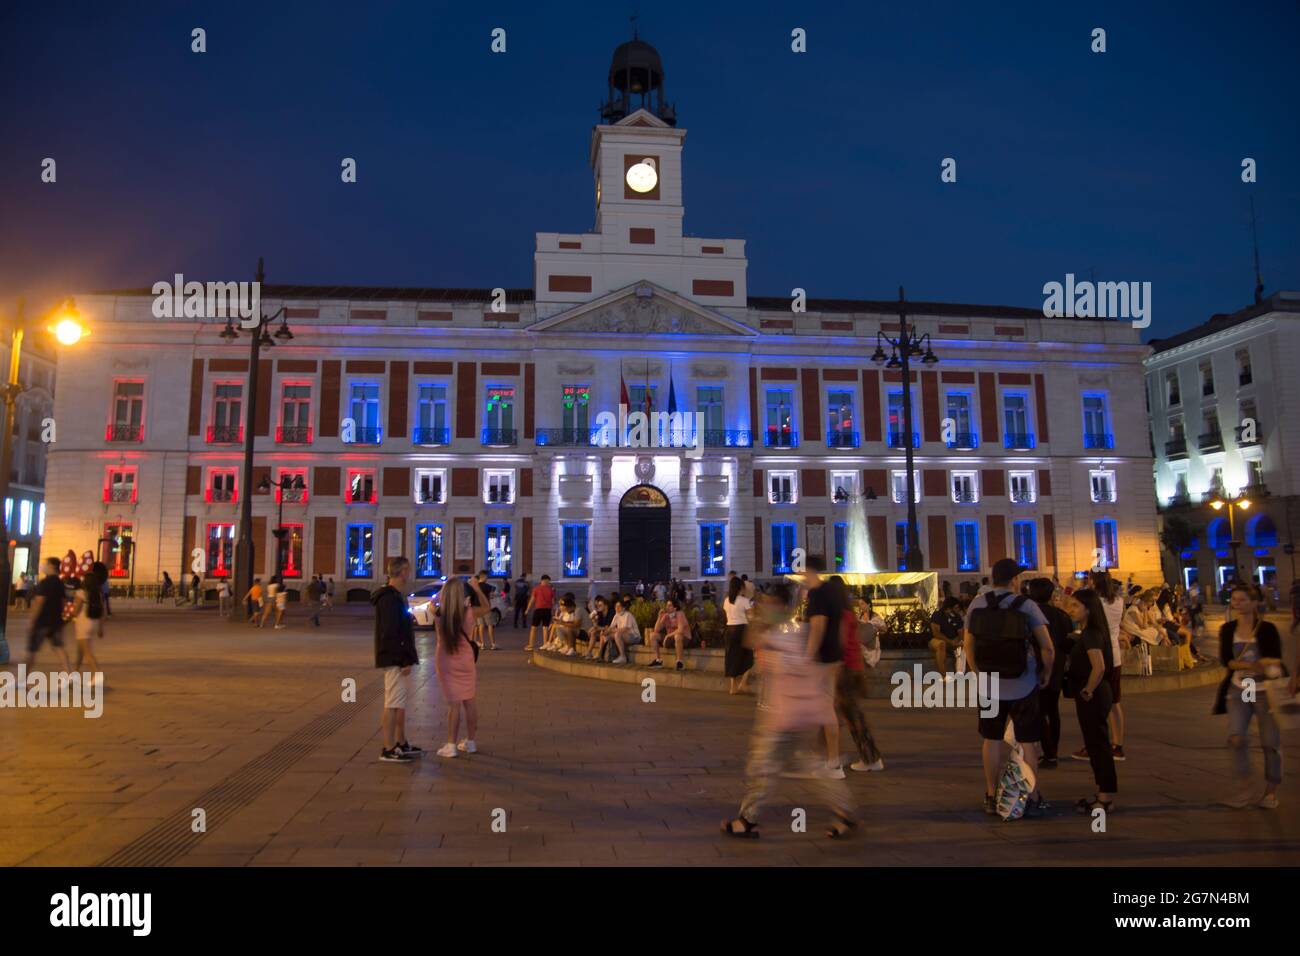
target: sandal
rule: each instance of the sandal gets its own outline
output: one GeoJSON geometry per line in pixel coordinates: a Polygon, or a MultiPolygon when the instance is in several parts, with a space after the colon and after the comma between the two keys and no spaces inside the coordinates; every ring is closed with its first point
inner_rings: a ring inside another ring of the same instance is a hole
{"type": "Polygon", "coordinates": [[[758,824],[752,823],[742,816],[738,816],[722,823],[721,828],[722,833],[730,837],[745,839],[756,839],[761,835],[757,832],[758,824]],[[743,829],[737,830],[734,825],[740,823],[743,829]]]}
{"type": "Polygon", "coordinates": [[[845,839],[852,831],[856,830],[858,825],[856,821],[843,817],[837,815],[836,822],[829,827],[826,832],[826,836],[831,839],[845,839]]]}
{"type": "Polygon", "coordinates": [[[1090,815],[1094,809],[1100,808],[1107,814],[1114,812],[1114,801],[1102,801],[1095,794],[1090,798],[1082,798],[1076,802],[1075,806],[1077,812],[1081,814],[1090,815]]]}

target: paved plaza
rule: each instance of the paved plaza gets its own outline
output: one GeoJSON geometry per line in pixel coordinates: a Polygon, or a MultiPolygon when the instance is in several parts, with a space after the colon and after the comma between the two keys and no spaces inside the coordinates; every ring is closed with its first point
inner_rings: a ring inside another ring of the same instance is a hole
{"type": "MultiPolygon", "coordinates": [[[[483,653],[479,674],[480,754],[447,761],[430,754],[412,766],[378,763],[382,680],[374,668],[369,608],[338,608],[319,631],[296,619],[283,632],[231,626],[209,611],[120,607],[98,652],[107,674],[103,717],[88,720],[77,710],[0,710],[0,865],[813,865],[945,865],[1038,864],[1293,865],[1300,860],[1300,790],[1291,777],[1282,785],[1282,809],[1234,811],[1212,805],[1229,785],[1225,719],[1209,716],[1213,686],[1127,697],[1129,759],[1119,765],[1121,804],[1100,834],[1071,805],[1094,790],[1087,764],[1068,760],[1044,775],[1044,793],[1055,806],[1049,818],[1005,824],[982,814],[979,748],[973,712],[896,710],[883,700],[871,701],[871,716],[888,765],[884,774],[849,774],[864,825],[853,840],[838,844],[822,837],[824,815],[804,781],[785,780],[757,841],[724,841],[717,825],[737,807],[754,699],[659,686],[655,703],[643,703],[640,686],[563,676],[528,665],[521,632],[500,628],[501,651],[483,653]],[[791,808],[808,807],[808,833],[790,832],[791,808]],[[357,680],[357,702],[341,701],[344,679],[357,680]],[[204,810],[207,832],[193,832],[194,810],[204,810]]],[[[431,751],[445,738],[444,711],[430,660],[418,668],[416,703],[408,715],[410,738],[431,751]]],[[[11,617],[12,671],[25,650],[26,621],[11,617]]],[[[1082,743],[1071,706],[1067,704],[1063,753],[1082,743]]],[[[1283,748],[1294,754],[1300,733],[1286,731],[1283,748]]],[[[430,636],[420,635],[421,657],[431,657],[430,636]]],[[[37,668],[58,666],[47,649],[37,668]]]]}

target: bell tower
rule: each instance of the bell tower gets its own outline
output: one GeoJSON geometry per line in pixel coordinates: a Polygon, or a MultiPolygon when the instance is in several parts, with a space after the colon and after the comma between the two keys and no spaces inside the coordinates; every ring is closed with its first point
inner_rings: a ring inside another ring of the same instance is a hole
{"type": "Polygon", "coordinates": [[[707,240],[683,235],[682,153],[686,130],[678,128],[675,108],[664,100],[664,69],[657,49],[636,36],[615,48],[606,79],[606,97],[600,109],[600,123],[592,129],[589,156],[594,181],[595,211],[593,232],[579,236],[539,233],[535,256],[536,296],[540,315],[645,280],[716,307],[745,307],[745,244],[739,240],[707,240]]]}

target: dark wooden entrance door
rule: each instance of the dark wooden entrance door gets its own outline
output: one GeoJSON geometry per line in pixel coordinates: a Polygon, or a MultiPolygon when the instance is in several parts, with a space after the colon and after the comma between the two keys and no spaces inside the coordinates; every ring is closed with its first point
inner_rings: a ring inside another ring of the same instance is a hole
{"type": "Polygon", "coordinates": [[[634,584],[639,580],[649,583],[670,579],[670,552],[671,510],[666,496],[656,487],[642,484],[632,487],[622,498],[619,509],[619,575],[621,583],[634,584]]]}

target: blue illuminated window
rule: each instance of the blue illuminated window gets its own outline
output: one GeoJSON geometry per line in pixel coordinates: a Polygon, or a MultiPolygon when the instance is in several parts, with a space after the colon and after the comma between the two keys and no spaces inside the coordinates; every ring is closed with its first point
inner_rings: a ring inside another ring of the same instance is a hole
{"type": "Polygon", "coordinates": [[[511,544],[511,526],[507,524],[488,524],[485,530],[486,539],[485,543],[486,569],[491,577],[512,577],[511,570],[512,555],[511,544]]]}
{"type": "Polygon", "coordinates": [[[724,573],[725,559],[725,524],[701,524],[700,529],[701,571],[702,576],[720,576],[724,573]]]}
{"type": "Polygon", "coordinates": [[[1118,567],[1118,543],[1117,522],[1112,519],[1099,519],[1094,522],[1096,557],[1100,568],[1105,569],[1118,567]]]}
{"type": "Polygon", "coordinates": [[[772,524],[771,529],[772,553],[772,563],[774,572],[788,572],[792,570],[793,552],[795,548],[795,524],[772,524]]]}
{"type": "Polygon", "coordinates": [[[566,578],[582,578],[588,575],[588,525],[576,524],[562,524],[562,576],[566,578]]]}
{"type": "Polygon", "coordinates": [[[416,555],[415,560],[416,576],[422,578],[442,577],[443,572],[442,566],[443,550],[443,526],[439,524],[418,524],[416,528],[416,555]]]}
{"type": "Polygon", "coordinates": [[[959,571],[973,572],[980,570],[980,560],[978,540],[978,524],[974,522],[958,522],[954,523],[956,551],[956,558],[959,571]]]}
{"type": "Polygon", "coordinates": [[[1013,544],[1015,560],[1022,566],[1028,569],[1036,569],[1038,565],[1036,543],[1036,526],[1034,522],[1022,520],[1013,522],[1013,544]]]}
{"type": "Polygon", "coordinates": [[[848,525],[844,522],[835,522],[834,527],[834,572],[841,572],[845,570],[847,554],[847,533],[848,525]]]}
{"type": "Polygon", "coordinates": [[[373,545],[374,541],[373,524],[351,524],[347,526],[346,547],[346,578],[373,578],[373,545]]]}
{"type": "Polygon", "coordinates": [[[898,570],[903,571],[907,570],[906,560],[905,557],[908,547],[908,526],[906,522],[896,522],[896,548],[898,559],[898,570]]]}

